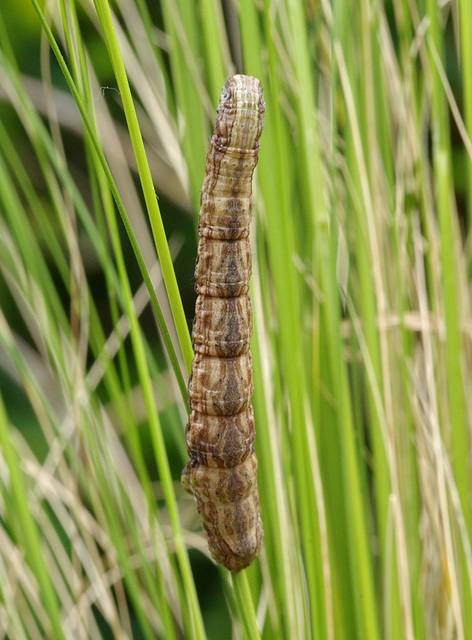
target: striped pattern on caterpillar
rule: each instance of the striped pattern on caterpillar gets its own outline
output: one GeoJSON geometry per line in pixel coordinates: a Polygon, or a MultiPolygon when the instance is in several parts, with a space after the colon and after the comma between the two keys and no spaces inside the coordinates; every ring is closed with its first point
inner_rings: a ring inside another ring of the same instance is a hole
{"type": "Polygon", "coordinates": [[[255,432],[251,400],[253,388],[251,355],[249,349],[252,332],[252,306],[248,291],[252,267],[249,237],[249,228],[252,215],[252,176],[257,163],[265,109],[261,82],[253,76],[236,75],[228,79],[222,91],[214,133],[207,156],[200,203],[199,232],[200,237],[195,273],[197,298],[192,337],[195,354],[188,389],[188,400],[191,411],[186,431],[189,460],[181,475],[185,490],[194,495],[213,559],[235,573],[250,565],[260,552],[263,534],[257,484],[257,461],[254,448],[255,432]]]}

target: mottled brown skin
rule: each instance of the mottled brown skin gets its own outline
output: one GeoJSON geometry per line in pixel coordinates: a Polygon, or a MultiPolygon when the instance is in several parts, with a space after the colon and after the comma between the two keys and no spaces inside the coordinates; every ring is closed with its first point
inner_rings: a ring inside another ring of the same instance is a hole
{"type": "Polygon", "coordinates": [[[253,329],[252,316],[252,304],[248,293],[235,298],[220,298],[203,295],[199,295],[197,299],[193,329],[193,345],[195,352],[210,356],[234,357],[248,352],[253,329]]]}
{"type": "Polygon", "coordinates": [[[257,461],[254,449],[255,432],[253,411],[250,403],[253,391],[252,362],[249,346],[252,333],[252,306],[248,291],[252,267],[249,231],[252,214],[252,178],[257,162],[265,108],[260,80],[252,77],[239,75],[230,78],[223,89],[213,136],[207,156],[201,199],[199,226],[200,239],[195,273],[198,296],[192,337],[195,354],[188,390],[188,396],[191,413],[187,427],[187,449],[191,459],[181,474],[185,489],[194,495],[213,559],[234,573],[250,565],[260,552],[263,534],[257,485],[257,461]]]}
{"type": "Polygon", "coordinates": [[[202,237],[199,243],[195,273],[197,293],[209,296],[223,298],[234,298],[246,294],[249,289],[249,283],[252,267],[251,251],[249,239],[221,241],[202,237]]]}
{"type": "Polygon", "coordinates": [[[244,410],[249,406],[253,392],[252,369],[252,360],[250,352],[233,358],[215,357],[209,357],[202,354],[196,353],[192,364],[192,370],[188,390],[189,406],[193,410],[210,415],[234,415],[244,410]]]}

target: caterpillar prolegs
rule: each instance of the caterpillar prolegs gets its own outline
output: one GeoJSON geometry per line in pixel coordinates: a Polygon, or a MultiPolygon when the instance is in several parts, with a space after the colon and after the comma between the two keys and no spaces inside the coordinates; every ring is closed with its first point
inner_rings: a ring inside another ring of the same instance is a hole
{"type": "Polygon", "coordinates": [[[195,274],[197,298],[192,337],[195,354],[188,389],[188,400],[191,413],[187,427],[187,448],[190,459],[182,474],[182,481],[186,490],[194,495],[212,557],[232,572],[237,572],[248,566],[260,552],[263,534],[257,484],[257,461],[254,448],[255,432],[251,400],[253,388],[251,355],[249,349],[252,332],[252,306],[248,291],[252,265],[249,238],[249,229],[252,213],[252,176],[257,163],[265,109],[261,82],[253,76],[235,75],[226,82],[221,95],[215,127],[206,160],[204,180],[201,192],[198,232],[200,236],[195,274]]]}

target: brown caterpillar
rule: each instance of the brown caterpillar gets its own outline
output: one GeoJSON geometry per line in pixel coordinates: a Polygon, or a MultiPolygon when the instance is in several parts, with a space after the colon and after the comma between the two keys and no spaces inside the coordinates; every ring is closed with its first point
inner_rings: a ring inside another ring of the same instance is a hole
{"type": "Polygon", "coordinates": [[[254,448],[255,432],[253,411],[250,403],[253,391],[252,362],[249,349],[252,332],[252,306],[248,291],[252,265],[249,238],[249,227],[252,215],[252,178],[257,162],[265,108],[261,82],[254,77],[237,75],[228,79],[222,91],[215,128],[206,160],[204,181],[201,193],[198,231],[200,236],[195,274],[197,298],[192,337],[195,352],[188,389],[188,400],[191,413],[187,427],[187,448],[190,459],[182,474],[183,485],[195,498],[212,557],[232,572],[238,572],[248,566],[260,552],[263,534],[257,484],[257,461],[254,448]]]}

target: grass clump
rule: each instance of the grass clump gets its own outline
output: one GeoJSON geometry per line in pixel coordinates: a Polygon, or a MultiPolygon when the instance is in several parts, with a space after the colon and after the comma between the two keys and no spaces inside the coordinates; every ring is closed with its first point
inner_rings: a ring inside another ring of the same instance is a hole
{"type": "Polygon", "coordinates": [[[468,0],[443,6],[432,0],[300,2],[119,2],[58,0],[45,6],[34,0],[20,14],[7,2],[0,7],[0,574],[0,636],[6,638],[221,638],[432,639],[472,637],[471,472],[471,282],[472,88],[471,9],[468,0]],[[198,206],[205,157],[221,86],[235,71],[255,75],[263,82],[267,109],[254,197],[252,292],[255,328],[252,344],[260,495],[265,534],[261,559],[236,578],[212,565],[193,502],[180,485],[180,472],[185,464],[186,381],[192,357],[189,329],[194,303],[192,288],[198,206]],[[29,30],[24,51],[14,33],[29,30]]]}

